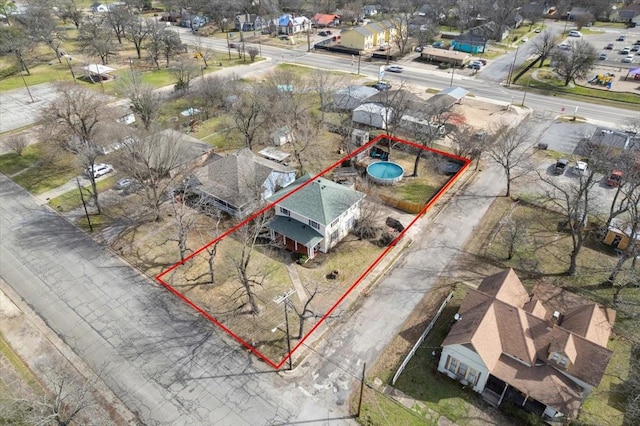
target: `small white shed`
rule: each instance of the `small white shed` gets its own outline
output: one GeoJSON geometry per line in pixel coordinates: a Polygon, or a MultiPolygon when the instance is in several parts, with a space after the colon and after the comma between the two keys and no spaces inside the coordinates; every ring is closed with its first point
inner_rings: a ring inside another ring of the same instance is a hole
{"type": "Polygon", "coordinates": [[[280,146],[293,141],[293,132],[289,126],[284,126],[271,133],[270,136],[274,146],[280,146]]]}
{"type": "Polygon", "coordinates": [[[386,129],[387,123],[393,119],[393,112],[392,108],[383,106],[383,105],[375,103],[364,103],[352,111],[352,119],[354,122],[381,129],[386,129]]]}

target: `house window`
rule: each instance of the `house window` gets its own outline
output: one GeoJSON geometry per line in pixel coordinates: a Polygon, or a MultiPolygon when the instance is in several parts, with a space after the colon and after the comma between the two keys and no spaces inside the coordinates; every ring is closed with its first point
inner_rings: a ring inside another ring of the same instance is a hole
{"type": "Polygon", "coordinates": [[[448,370],[453,373],[456,374],[458,368],[459,362],[458,360],[450,356],[449,357],[449,363],[448,370]]]}
{"type": "Polygon", "coordinates": [[[457,374],[459,378],[464,379],[465,379],[467,373],[468,367],[466,364],[462,363],[460,363],[457,374]]]}
{"type": "Polygon", "coordinates": [[[313,228],[317,230],[321,229],[320,228],[320,224],[312,220],[309,220],[309,225],[313,228]]]}
{"type": "Polygon", "coordinates": [[[562,357],[559,362],[559,365],[563,367],[566,367],[568,359],[564,357],[562,357]]]}
{"type": "Polygon", "coordinates": [[[559,354],[558,353],[554,353],[552,357],[551,356],[551,361],[554,362],[558,362],[559,356],[559,354]]]}
{"type": "Polygon", "coordinates": [[[283,207],[280,207],[280,212],[281,214],[286,216],[290,216],[290,211],[287,209],[283,207]]]}
{"type": "Polygon", "coordinates": [[[337,240],[338,238],[338,230],[334,230],[336,231],[332,232],[331,236],[331,240],[332,242],[337,240]]]}
{"type": "Polygon", "coordinates": [[[478,382],[480,376],[479,372],[471,368],[470,367],[467,376],[467,381],[473,386],[475,386],[478,382]]]}
{"type": "Polygon", "coordinates": [[[339,222],[339,218],[337,219],[336,219],[332,222],[331,222],[330,226],[331,228],[335,227],[338,223],[339,222]]]}

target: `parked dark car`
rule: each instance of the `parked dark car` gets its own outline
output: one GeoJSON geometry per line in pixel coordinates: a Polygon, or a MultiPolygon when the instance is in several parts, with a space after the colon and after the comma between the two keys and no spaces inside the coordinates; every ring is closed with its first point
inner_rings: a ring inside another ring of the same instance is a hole
{"type": "Polygon", "coordinates": [[[326,31],[321,31],[317,34],[320,36],[324,36],[322,37],[327,36],[331,34],[326,31]]]}
{"type": "Polygon", "coordinates": [[[608,43],[605,47],[606,50],[613,50],[614,46],[614,44],[612,43],[608,43]]]}
{"type": "Polygon", "coordinates": [[[562,175],[567,168],[569,161],[566,159],[558,159],[554,167],[554,173],[558,175],[562,175]]]}
{"type": "Polygon", "coordinates": [[[379,91],[387,91],[392,87],[391,84],[384,82],[379,82],[375,84],[372,87],[379,91]]]}

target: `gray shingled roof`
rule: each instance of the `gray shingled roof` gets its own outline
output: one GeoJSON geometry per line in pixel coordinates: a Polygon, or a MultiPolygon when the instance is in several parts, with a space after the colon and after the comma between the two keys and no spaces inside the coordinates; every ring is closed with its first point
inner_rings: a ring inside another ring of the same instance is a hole
{"type": "Polygon", "coordinates": [[[278,202],[278,205],[308,218],[322,225],[328,225],[359,201],[364,198],[365,194],[342,185],[320,177],[307,184],[312,176],[307,174],[268,198],[268,202],[274,202],[288,194],[289,196],[278,202]]]}
{"type": "Polygon", "coordinates": [[[209,163],[195,172],[194,174],[202,185],[201,190],[216,197],[240,207],[258,198],[262,190],[262,186],[272,170],[291,171],[291,169],[279,164],[257,156],[247,148],[209,163]]]}

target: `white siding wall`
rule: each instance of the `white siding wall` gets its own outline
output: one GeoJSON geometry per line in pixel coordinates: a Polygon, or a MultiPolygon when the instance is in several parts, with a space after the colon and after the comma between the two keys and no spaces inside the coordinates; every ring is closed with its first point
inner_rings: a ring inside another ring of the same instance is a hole
{"type": "Polygon", "coordinates": [[[477,392],[482,392],[489,376],[489,372],[479,355],[475,352],[461,345],[457,344],[455,345],[450,345],[443,348],[439,363],[438,370],[439,371],[448,375],[452,378],[457,379],[454,374],[447,370],[446,365],[448,356],[450,356],[465,364],[470,368],[472,368],[480,373],[480,377],[477,383],[472,389],[477,392]]]}

